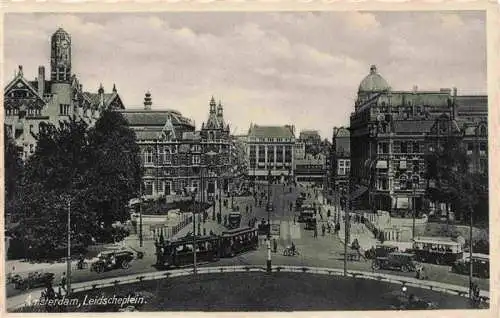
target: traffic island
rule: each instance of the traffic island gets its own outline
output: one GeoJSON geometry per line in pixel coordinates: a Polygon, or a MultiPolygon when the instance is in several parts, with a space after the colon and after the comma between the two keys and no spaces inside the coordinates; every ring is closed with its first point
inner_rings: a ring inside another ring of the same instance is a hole
{"type": "MultiPolygon", "coordinates": [[[[175,277],[159,280],[146,281],[125,285],[116,284],[116,286],[72,294],[72,298],[79,300],[58,309],[59,311],[80,312],[113,312],[126,310],[151,311],[301,311],[324,310],[332,311],[361,310],[382,310],[401,309],[411,294],[415,296],[424,304],[433,303],[432,309],[465,309],[470,308],[468,300],[464,297],[446,294],[435,291],[410,287],[403,292],[400,285],[358,278],[301,273],[274,272],[274,273],[245,272],[241,273],[206,274],[194,276],[175,277]]],[[[16,312],[40,311],[40,309],[24,307],[16,312]]]]}

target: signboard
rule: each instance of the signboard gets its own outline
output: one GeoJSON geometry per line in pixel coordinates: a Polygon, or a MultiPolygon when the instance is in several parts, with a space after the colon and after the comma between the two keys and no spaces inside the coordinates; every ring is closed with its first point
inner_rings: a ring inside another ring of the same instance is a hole
{"type": "Polygon", "coordinates": [[[272,236],[279,236],[280,234],[280,224],[271,224],[271,228],[270,231],[272,236]]]}

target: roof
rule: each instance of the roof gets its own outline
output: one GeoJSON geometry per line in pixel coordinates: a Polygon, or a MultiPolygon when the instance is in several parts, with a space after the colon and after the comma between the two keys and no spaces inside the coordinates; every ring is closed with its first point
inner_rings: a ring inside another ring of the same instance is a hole
{"type": "Polygon", "coordinates": [[[350,133],[349,129],[348,129],[344,127],[341,127],[337,129],[335,136],[336,138],[339,137],[350,137],[350,133]]]}
{"type": "Polygon", "coordinates": [[[290,127],[286,126],[259,126],[255,125],[250,128],[250,130],[248,136],[250,137],[254,137],[261,138],[259,137],[281,138],[293,138],[294,136],[290,127]]]}
{"type": "Polygon", "coordinates": [[[373,64],[370,68],[370,72],[361,82],[358,89],[358,92],[375,92],[386,91],[390,89],[390,87],[385,79],[379,74],[378,74],[376,66],[373,64]]]}
{"type": "Polygon", "coordinates": [[[120,111],[131,126],[157,126],[162,128],[170,117],[173,125],[185,125],[194,126],[192,122],[189,118],[183,117],[180,113],[176,111],[166,110],[157,111],[149,110],[120,110],[120,111]]]}
{"type": "Polygon", "coordinates": [[[469,96],[456,96],[456,103],[458,107],[458,112],[488,112],[488,95],[471,95],[469,96]]]}
{"type": "MultiPolygon", "coordinates": [[[[51,92],[51,81],[47,80],[45,80],[44,83],[45,83],[44,90],[44,94],[50,94],[51,92]]],[[[29,83],[37,92],[38,90],[38,81],[29,81],[29,83]]]]}
{"type": "Polygon", "coordinates": [[[430,120],[397,120],[393,122],[394,128],[394,132],[397,133],[424,133],[429,132],[434,123],[434,121],[430,120]]]}

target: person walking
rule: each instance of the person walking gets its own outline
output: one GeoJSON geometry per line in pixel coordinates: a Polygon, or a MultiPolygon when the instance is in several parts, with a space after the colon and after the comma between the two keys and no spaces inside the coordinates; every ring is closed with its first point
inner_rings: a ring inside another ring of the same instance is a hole
{"type": "Polygon", "coordinates": [[[318,232],[316,224],[314,227],[314,236],[312,237],[317,238],[318,236],[318,232]]]}
{"type": "Polygon", "coordinates": [[[60,284],[62,289],[66,292],[67,292],[66,288],[67,280],[66,274],[64,271],[61,277],[60,284]]]}
{"type": "Polygon", "coordinates": [[[322,236],[325,236],[325,233],[326,229],[325,224],[322,224],[322,236]]]}

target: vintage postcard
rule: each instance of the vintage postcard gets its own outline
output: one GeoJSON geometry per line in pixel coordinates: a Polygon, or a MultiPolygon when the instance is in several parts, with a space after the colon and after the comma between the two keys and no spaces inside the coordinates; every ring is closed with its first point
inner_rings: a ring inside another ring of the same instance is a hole
{"type": "Polygon", "coordinates": [[[409,2],[395,10],[387,4],[312,4],[281,5],[218,3],[148,8],[147,4],[129,3],[122,5],[60,4],[51,11],[48,7],[8,5],[3,13],[3,82],[4,222],[2,260],[5,313],[175,312],[248,313],[316,311],[327,316],[349,311],[424,310],[439,316],[443,309],[462,309],[452,315],[494,314],[495,255],[494,214],[492,138],[497,122],[488,119],[497,100],[495,89],[495,51],[491,43],[498,21],[493,5],[461,4],[419,7],[409,2]]]}

